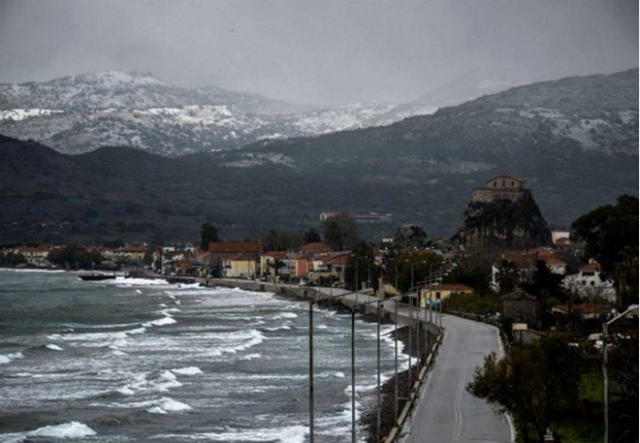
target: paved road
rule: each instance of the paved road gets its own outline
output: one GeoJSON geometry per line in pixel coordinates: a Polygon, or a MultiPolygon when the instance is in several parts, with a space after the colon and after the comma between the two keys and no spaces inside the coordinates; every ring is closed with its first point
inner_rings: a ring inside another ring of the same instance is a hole
{"type": "Polygon", "coordinates": [[[510,425],[504,417],[495,415],[485,402],[473,396],[466,391],[466,384],[472,380],[475,368],[481,364],[485,355],[493,351],[500,353],[500,343],[496,329],[488,325],[446,315],[443,317],[444,339],[422,392],[422,400],[413,415],[413,426],[405,442],[410,443],[424,442],[433,443],[489,442],[494,443],[511,442],[510,425]]]}

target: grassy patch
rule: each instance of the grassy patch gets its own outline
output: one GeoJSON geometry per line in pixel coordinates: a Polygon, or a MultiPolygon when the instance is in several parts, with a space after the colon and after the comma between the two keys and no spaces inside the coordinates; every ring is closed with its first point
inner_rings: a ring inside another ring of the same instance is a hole
{"type": "Polygon", "coordinates": [[[583,419],[581,420],[564,421],[562,422],[554,423],[552,427],[555,435],[561,438],[562,443],[598,443],[602,441],[603,437],[603,423],[599,423],[594,420],[589,420],[583,419]]]}

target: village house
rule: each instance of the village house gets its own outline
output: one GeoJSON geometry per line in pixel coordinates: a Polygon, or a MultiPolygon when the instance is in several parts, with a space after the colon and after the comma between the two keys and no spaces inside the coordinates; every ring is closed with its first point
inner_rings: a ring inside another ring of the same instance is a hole
{"type": "Polygon", "coordinates": [[[311,261],[311,270],[308,274],[308,279],[316,283],[321,283],[325,285],[344,286],[346,278],[346,270],[352,253],[343,252],[341,253],[335,253],[319,254],[313,257],[311,261]]]}
{"type": "Polygon", "coordinates": [[[48,256],[51,249],[47,246],[38,246],[36,247],[19,247],[14,250],[14,253],[18,253],[23,255],[26,260],[28,265],[43,268],[50,267],[51,264],[48,260],[48,256]]]}
{"type": "Polygon", "coordinates": [[[555,274],[562,275],[566,275],[566,262],[556,257],[553,249],[542,247],[521,251],[505,251],[502,255],[501,259],[492,264],[492,288],[499,289],[499,281],[500,265],[503,260],[513,263],[517,269],[520,282],[531,281],[538,261],[544,262],[548,269],[555,274]]]}
{"type": "Polygon", "coordinates": [[[163,253],[162,258],[161,274],[165,275],[195,275],[197,271],[194,265],[195,253],[190,249],[184,249],[182,250],[174,250],[163,253]]]}
{"type": "Polygon", "coordinates": [[[289,280],[291,273],[291,261],[289,257],[289,253],[285,251],[269,251],[260,255],[260,265],[261,275],[270,281],[277,282],[282,279],[289,280]]]}
{"type": "Polygon", "coordinates": [[[473,294],[474,292],[473,288],[459,283],[439,283],[435,284],[423,285],[419,290],[420,306],[424,308],[429,304],[433,304],[442,301],[456,293],[465,294],[473,294]]]}
{"type": "Polygon", "coordinates": [[[503,318],[511,320],[515,323],[527,325],[525,329],[537,327],[539,325],[541,312],[540,302],[533,295],[529,294],[524,291],[519,289],[502,297],[503,313],[503,318]]]}
{"type": "Polygon", "coordinates": [[[260,257],[264,250],[264,244],[259,242],[211,242],[209,246],[210,257],[208,262],[210,267],[208,271],[211,275],[233,278],[256,278],[260,273],[260,257]]]}
{"type": "Polygon", "coordinates": [[[578,273],[567,276],[563,281],[564,288],[569,291],[586,298],[598,298],[610,301],[615,301],[616,294],[613,281],[603,279],[601,273],[601,265],[596,261],[592,259],[588,263],[580,267],[578,273]]]}
{"type": "Polygon", "coordinates": [[[222,262],[222,278],[228,278],[251,279],[256,279],[259,274],[259,270],[257,270],[258,262],[254,253],[225,253],[220,255],[222,262]]]}

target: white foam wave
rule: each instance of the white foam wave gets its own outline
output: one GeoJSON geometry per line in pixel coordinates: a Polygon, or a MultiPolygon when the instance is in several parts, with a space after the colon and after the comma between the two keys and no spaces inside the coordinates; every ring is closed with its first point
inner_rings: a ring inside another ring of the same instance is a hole
{"type": "Polygon", "coordinates": [[[298,316],[298,314],[291,312],[284,312],[274,316],[273,319],[278,319],[297,318],[298,316]]]}
{"type": "Polygon", "coordinates": [[[169,316],[168,316],[163,317],[163,318],[143,324],[143,326],[147,327],[154,326],[163,326],[177,323],[177,321],[173,318],[169,316]]]}
{"type": "Polygon", "coordinates": [[[7,442],[20,442],[25,440],[30,437],[47,437],[61,439],[68,439],[88,437],[96,435],[96,432],[85,424],[74,421],[62,424],[46,426],[29,432],[12,434],[7,434],[10,436],[14,436],[14,439],[8,439],[7,442]]]}
{"type": "Polygon", "coordinates": [[[178,412],[182,411],[191,410],[192,407],[184,403],[175,400],[168,397],[163,397],[159,402],[157,406],[162,410],[166,412],[178,412]]]}
{"type": "Polygon", "coordinates": [[[127,386],[125,386],[125,387],[117,389],[116,391],[124,395],[125,395],[129,396],[134,394],[136,392],[127,386]]]}
{"type": "Polygon", "coordinates": [[[146,373],[137,374],[132,382],[121,388],[128,392],[146,391],[157,392],[165,392],[172,388],[176,388],[184,385],[177,380],[177,376],[172,372],[168,370],[165,370],[155,377],[148,380],[146,373]]]}
{"type": "Polygon", "coordinates": [[[318,378],[345,378],[346,376],[343,372],[339,371],[326,371],[328,372],[323,372],[316,375],[315,377],[318,378]]]}
{"type": "Polygon", "coordinates": [[[81,346],[98,348],[107,347],[111,349],[127,346],[127,338],[131,335],[136,335],[144,333],[147,330],[143,327],[133,329],[124,331],[112,332],[75,333],[61,334],[52,334],[47,336],[48,339],[55,341],[62,341],[76,343],[80,344],[81,346]]]}
{"type": "Polygon", "coordinates": [[[272,332],[280,330],[291,330],[291,327],[288,325],[283,325],[283,326],[267,328],[264,328],[264,330],[272,332]]]}
{"type": "Polygon", "coordinates": [[[59,351],[63,351],[63,348],[60,347],[54,344],[48,344],[44,346],[50,350],[59,351]]]}
{"type": "Polygon", "coordinates": [[[24,355],[20,352],[16,352],[18,353],[15,353],[0,355],[0,365],[5,364],[7,364],[16,359],[20,359],[24,358],[24,355]]]}
{"type": "Polygon", "coordinates": [[[138,402],[121,404],[123,406],[133,408],[147,408],[146,411],[150,413],[159,414],[166,414],[172,412],[183,412],[193,409],[190,405],[180,402],[169,397],[163,397],[161,398],[142,402],[138,402]]]}
{"type": "Polygon", "coordinates": [[[133,278],[118,277],[112,280],[105,280],[100,283],[115,285],[122,288],[141,287],[151,287],[170,286],[170,284],[167,280],[161,279],[155,279],[133,278]]]}
{"type": "Polygon", "coordinates": [[[66,273],[67,271],[63,270],[59,270],[37,269],[22,269],[8,268],[4,268],[0,270],[2,272],[27,273],[46,273],[50,274],[59,273],[66,273]]]}
{"type": "Polygon", "coordinates": [[[196,375],[201,374],[203,373],[201,369],[197,367],[191,366],[192,367],[187,367],[175,369],[172,369],[171,372],[181,375],[196,375]]]}
{"type": "MultiPolygon", "coordinates": [[[[216,433],[208,433],[190,434],[189,438],[195,440],[231,441],[254,442],[268,442],[291,443],[304,443],[306,437],[308,433],[308,426],[295,425],[276,428],[270,428],[256,429],[252,430],[227,428],[224,432],[216,433]]],[[[153,436],[159,438],[175,440],[184,436],[181,435],[171,434],[153,436]]]]}
{"type": "Polygon", "coordinates": [[[257,353],[252,353],[254,354],[249,354],[240,358],[240,360],[244,360],[249,361],[257,359],[259,359],[262,357],[261,354],[257,353]]]}

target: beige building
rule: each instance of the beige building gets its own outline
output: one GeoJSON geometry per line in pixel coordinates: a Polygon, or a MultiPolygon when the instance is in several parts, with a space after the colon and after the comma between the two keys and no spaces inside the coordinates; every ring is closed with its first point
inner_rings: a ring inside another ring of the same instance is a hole
{"type": "Polygon", "coordinates": [[[516,201],[523,200],[528,192],[524,187],[524,181],[512,175],[506,174],[495,177],[488,181],[484,185],[474,189],[472,200],[474,202],[490,202],[501,199],[516,201]]]}
{"type": "Polygon", "coordinates": [[[439,284],[432,284],[423,286],[420,290],[420,306],[423,308],[427,306],[427,301],[434,302],[444,300],[453,294],[456,293],[472,294],[474,292],[473,288],[467,286],[462,284],[454,283],[443,283],[439,284]]]}

